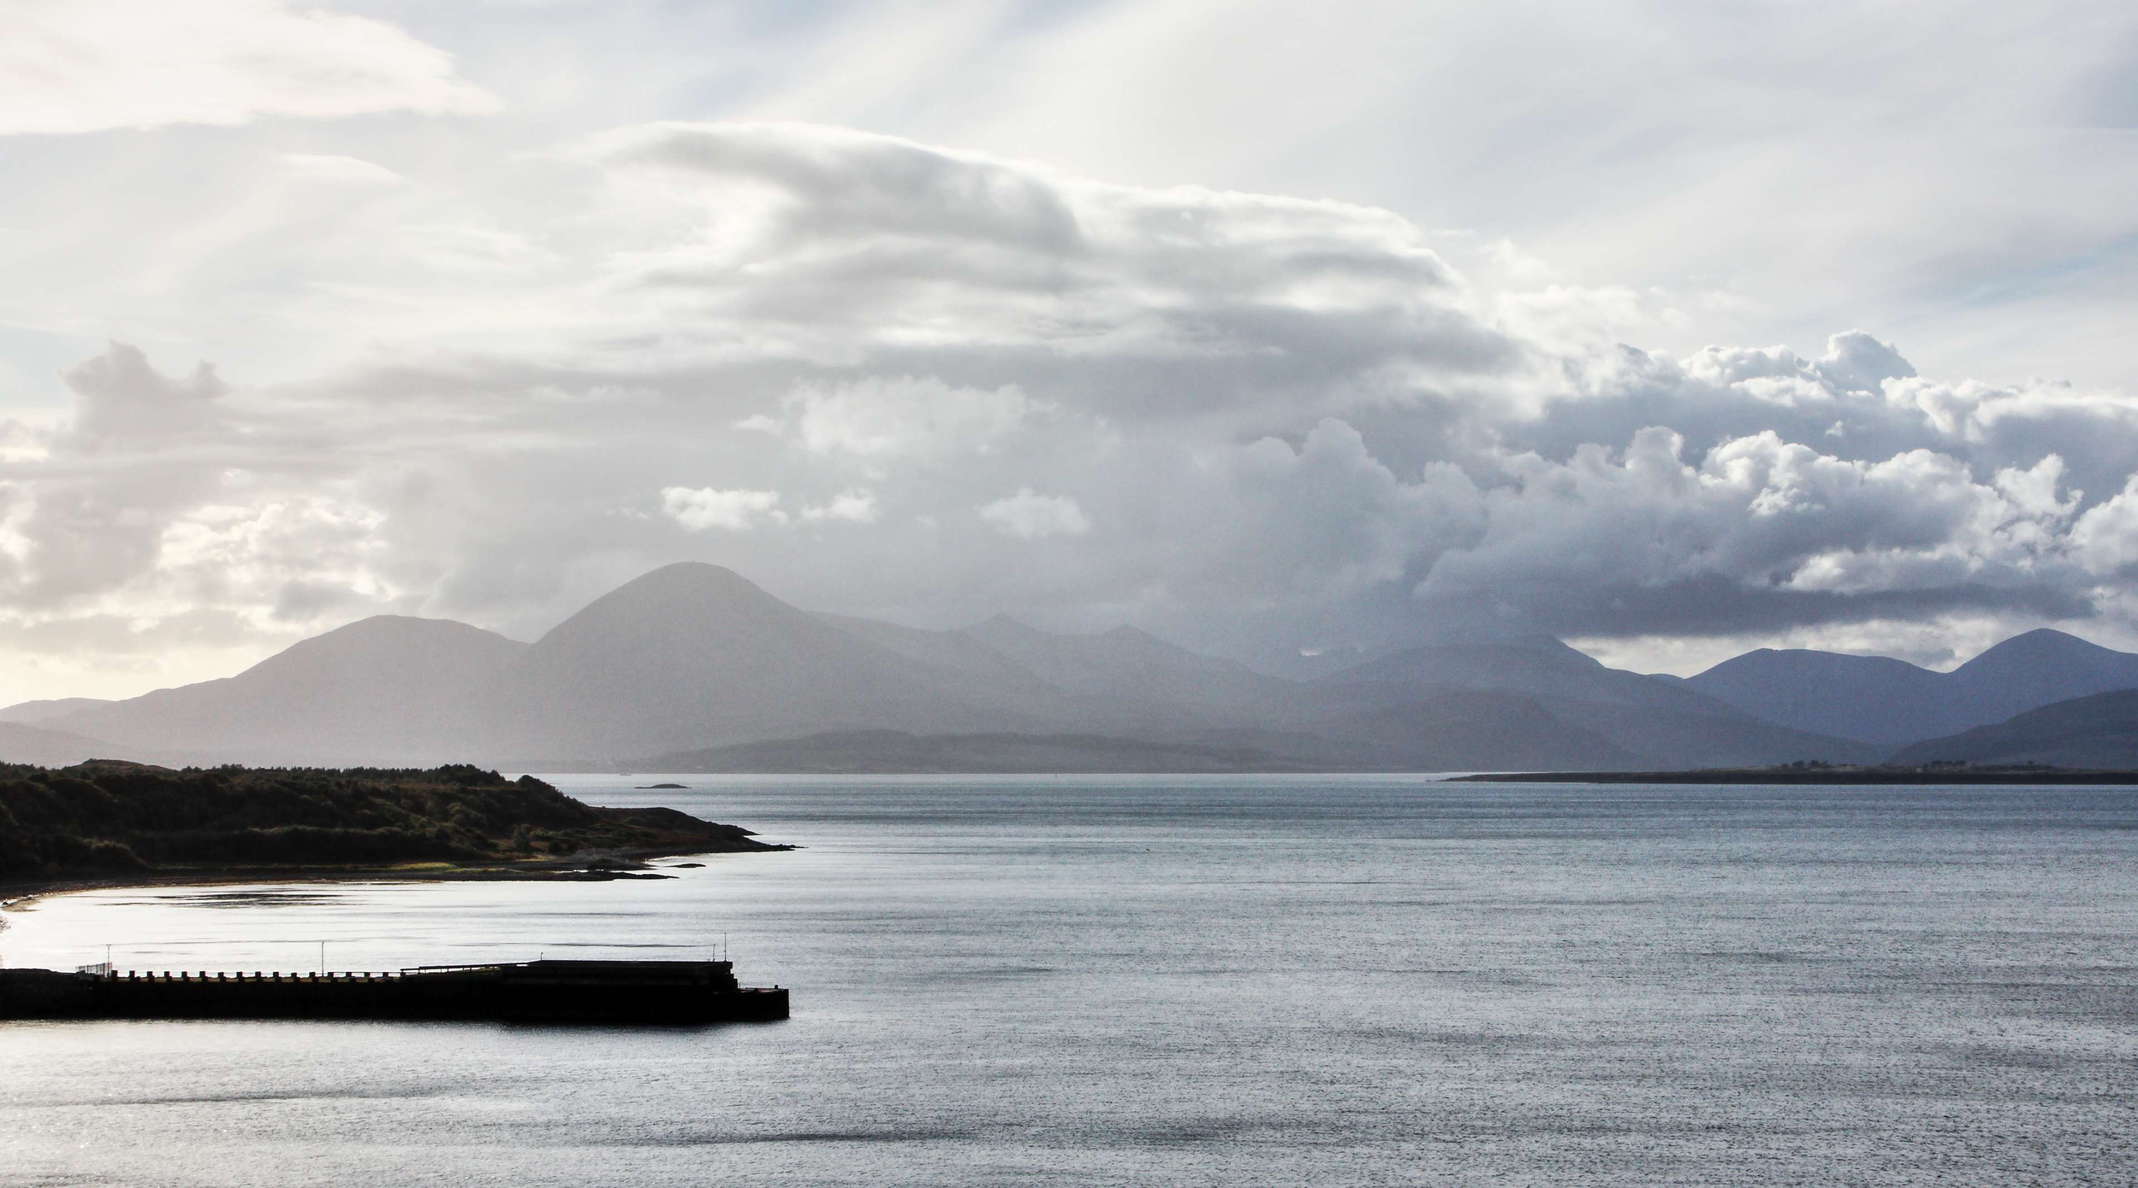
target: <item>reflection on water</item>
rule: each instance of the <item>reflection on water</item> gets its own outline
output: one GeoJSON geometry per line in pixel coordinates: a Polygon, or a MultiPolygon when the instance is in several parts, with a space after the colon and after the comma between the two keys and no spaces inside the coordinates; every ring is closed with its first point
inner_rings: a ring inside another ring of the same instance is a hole
{"type": "Polygon", "coordinates": [[[2120,789],[1789,789],[1435,785],[1399,779],[735,779],[640,791],[641,776],[557,781],[604,803],[669,803],[809,847],[787,854],[717,856],[656,882],[299,885],[110,892],[45,900],[0,937],[9,964],[73,965],[112,955],[121,968],[313,969],[389,969],[432,962],[548,956],[702,956],[730,945],[744,980],[796,987],[791,1022],[685,1031],[282,1023],[46,1024],[0,1026],[0,1184],[698,1184],[1431,1182],[2026,1182],[2125,1178],[2138,1132],[2138,793],[2120,789]]]}
{"type": "Polygon", "coordinates": [[[153,903],[159,906],[174,906],[217,908],[250,908],[309,907],[337,902],[341,897],[335,891],[305,890],[283,887],[225,890],[174,891],[151,900],[133,900],[134,904],[153,903]]]}

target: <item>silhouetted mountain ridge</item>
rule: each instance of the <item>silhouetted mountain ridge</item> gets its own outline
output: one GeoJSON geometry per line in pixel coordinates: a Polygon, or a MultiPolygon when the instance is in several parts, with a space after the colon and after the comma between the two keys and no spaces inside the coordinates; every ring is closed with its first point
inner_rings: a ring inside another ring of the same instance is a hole
{"type": "Polygon", "coordinates": [[[1906,765],[1958,760],[1981,765],[2038,763],[2061,767],[2110,770],[2138,770],[2138,690],[2121,690],[2065,700],[2021,713],[2003,722],[1913,744],[1893,754],[1893,762],[1906,765]]]}
{"type": "Polygon", "coordinates": [[[708,743],[769,738],[816,730],[869,728],[1002,729],[1028,725],[1019,713],[991,705],[954,674],[924,666],[779,600],[730,569],[699,563],[679,563],[655,570],[601,597],[534,642],[512,667],[491,733],[513,757],[553,759],[643,755],[708,743]]]}
{"type": "Polygon", "coordinates": [[[353,762],[414,765],[466,758],[471,740],[484,738],[485,711],[502,687],[506,671],[527,645],[456,621],[382,615],[361,620],[298,643],[235,676],[96,705],[44,721],[44,725],[117,744],[124,758],[142,754],[264,763],[330,765],[353,762]]]}
{"type": "Polygon", "coordinates": [[[107,699],[73,697],[26,701],[0,709],[0,721],[31,725],[52,720],[93,707],[110,704],[107,699]]]}
{"type": "Polygon", "coordinates": [[[30,703],[12,708],[45,735],[0,734],[0,749],[58,742],[102,756],[163,761],[399,765],[460,761],[512,767],[636,765],[675,754],[798,756],[811,747],[845,765],[870,744],[884,748],[885,763],[985,764],[988,753],[1029,764],[1050,753],[1082,765],[1118,763],[1139,754],[1178,770],[1183,763],[1390,770],[1611,769],[1875,761],[1891,748],[1885,735],[1913,721],[1948,723],[1954,697],[1976,715],[2072,686],[2138,679],[2138,659],[2051,631],[2018,636],[1946,675],[1883,659],[1805,652],[1754,651],[1683,682],[1613,669],[1551,637],[1447,639],[1376,657],[1310,681],[1291,680],[1187,650],[1128,625],[1090,635],[1050,632],[1001,616],[957,630],[932,630],[800,610],[726,567],[687,562],[656,569],[601,596],[529,645],[455,622],[379,615],[302,642],[235,676],[110,703],[30,703]]]}
{"type": "Polygon", "coordinates": [[[1723,662],[1682,684],[1777,725],[1893,746],[1991,724],[2056,701],[2138,686],[2138,654],[2117,652],[2051,629],[2037,629],[1997,644],[1949,673],[1939,673],[1894,659],[1803,650],[1757,650],[1723,662]]]}

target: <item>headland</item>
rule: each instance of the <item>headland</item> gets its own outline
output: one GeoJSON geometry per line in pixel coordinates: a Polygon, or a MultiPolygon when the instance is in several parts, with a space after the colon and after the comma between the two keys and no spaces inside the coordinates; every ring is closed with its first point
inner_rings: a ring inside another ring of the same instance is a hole
{"type": "Polygon", "coordinates": [[[170,768],[114,761],[93,761],[62,769],[0,764],[0,904],[50,892],[116,886],[390,878],[400,880],[595,880],[666,877],[644,869],[647,858],[792,849],[758,840],[745,828],[702,820],[668,808],[604,808],[585,804],[532,777],[511,778],[463,764],[428,769],[170,768]]]}

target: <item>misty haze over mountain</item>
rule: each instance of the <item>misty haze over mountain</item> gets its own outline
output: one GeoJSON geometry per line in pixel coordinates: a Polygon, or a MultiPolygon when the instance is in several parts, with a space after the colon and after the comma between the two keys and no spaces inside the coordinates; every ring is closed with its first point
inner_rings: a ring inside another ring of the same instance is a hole
{"type": "Polygon", "coordinates": [[[960,630],[936,631],[799,610],[724,567],[679,562],[614,589],[529,644],[456,622],[389,616],[368,618],[305,641],[235,676],[114,701],[27,702],[0,712],[0,759],[59,763],[94,756],[185,762],[400,765],[463,762],[522,768],[593,766],[677,770],[1416,770],[1605,769],[1880,761],[1900,746],[1990,724],[2067,699],[2138,686],[2138,658],[2052,631],[2028,632],[1943,675],[1892,660],[1809,652],[1754,651],[1687,680],[1617,671],[1550,637],[1473,638],[1405,649],[1310,679],[1288,679],[1191,652],[1129,627],[1086,636],[1048,633],[1000,616],[960,630]]]}

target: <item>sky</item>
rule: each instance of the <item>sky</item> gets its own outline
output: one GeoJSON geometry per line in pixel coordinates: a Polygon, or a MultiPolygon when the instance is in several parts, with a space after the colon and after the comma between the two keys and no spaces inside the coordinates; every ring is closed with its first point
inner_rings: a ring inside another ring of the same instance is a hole
{"type": "Polygon", "coordinates": [[[2039,625],[2138,649],[2138,9],[2124,3],[1272,3],[1226,0],[683,3],[678,0],[374,2],[11,0],[0,11],[0,700],[117,695],[228,674],[298,639],[375,612],[457,618],[527,640],[615,584],[676,559],[725,563],[800,606],[946,628],[1004,613],[1056,630],[1125,624],[1270,668],[1479,632],[1550,632],[1620,666],[1687,673],[1753,646],[1813,646],[1945,665],[2039,625]]]}

